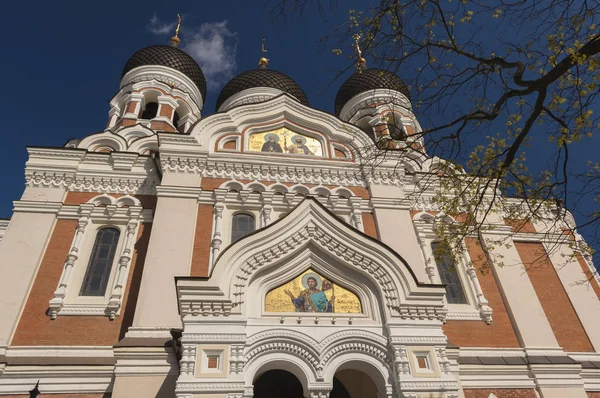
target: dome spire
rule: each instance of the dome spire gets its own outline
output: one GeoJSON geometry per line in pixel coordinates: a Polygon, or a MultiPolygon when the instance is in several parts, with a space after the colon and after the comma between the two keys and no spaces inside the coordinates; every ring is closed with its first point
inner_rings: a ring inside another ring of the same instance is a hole
{"type": "Polygon", "coordinates": [[[261,52],[261,57],[259,60],[259,69],[266,69],[268,65],[269,60],[265,57],[265,53],[268,51],[265,48],[265,39],[264,35],[262,35],[261,52]]]}
{"type": "Polygon", "coordinates": [[[177,14],[177,18],[178,20],[176,29],[175,34],[170,40],[170,45],[173,47],[178,48],[180,43],[180,39],[179,39],[178,35],[180,31],[181,23],[181,19],[180,14],[177,14]]]}
{"type": "Polygon", "coordinates": [[[362,52],[360,48],[359,41],[362,35],[359,33],[357,33],[353,35],[353,37],[355,42],[354,46],[356,50],[357,54],[358,57],[356,66],[357,70],[357,71],[361,71],[365,69],[366,69],[366,61],[364,57],[362,56],[362,52]]]}

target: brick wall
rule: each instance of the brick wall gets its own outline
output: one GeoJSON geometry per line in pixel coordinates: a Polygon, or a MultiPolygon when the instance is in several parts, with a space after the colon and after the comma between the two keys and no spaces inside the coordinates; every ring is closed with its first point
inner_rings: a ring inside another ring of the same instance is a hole
{"type": "Polygon", "coordinates": [[[476,273],[485,297],[493,311],[493,320],[490,326],[481,320],[448,320],[442,327],[450,342],[460,347],[499,347],[516,348],[520,346],[494,276],[490,269],[481,247],[477,244],[476,239],[466,239],[467,249],[475,268],[484,271],[476,273]]]}
{"type": "Polygon", "coordinates": [[[65,260],[70,248],[77,224],[77,220],[58,220],[56,224],[40,266],[12,342],[13,346],[59,345],[71,345],[112,346],[123,336],[132,322],[149,238],[152,224],[141,224],[129,274],[121,314],[111,321],[105,316],[59,316],[55,320],[51,320],[47,313],[49,300],[53,297],[53,293],[57,286],[65,260]]]}
{"type": "Polygon", "coordinates": [[[515,247],[518,252],[554,334],[559,344],[565,351],[574,352],[593,352],[594,350],[584,329],[559,278],[557,273],[541,243],[515,242],[515,247]]]}
{"type": "MultiPolygon", "coordinates": [[[[87,202],[91,199],[97,196],[103,194],[99,192],[68,192],[64,202],[65,205],[79,205],[87,202]]],[[[152,209],[156,207],[156,203],[157,197],[153,195],[132,195],[136,198],[141,202],[143,208],[148,209],[152,209]]],[[[118,198],[126,195],[122,194],[111,194],[109,195],[118,198]]]]}
{"type": "Polygon", "coordinates": [[[210,248],[213,219],[213,206],[204,204],[199,204],[198,210],[196,226],[190,276],[208,276],[210,248]]]}
{"type": "Polygon", "coordinates": [[[589,284],[596,294],[599,299],[600,297],[600,286],[597,281],[594,275],[588,266],[585,260],[580,253],[574,253],[584,273],[589,284]]]}
{"type": "Polygon", "coordinates": [[[587,392],[587,394],[588,398],[600,398],[600,392],[587,392]]]}
{"type": "Polygon", "coordinates": [[[497,398],[537,398],[537,396],[534,389],[463,389],[465,398],[488,398],[492,394],[496,395],[497,398]]]}
{"type": "Polygon", "coordinates": [[[379,239],[375,222],[374,215],[371,213],[362,213],[362,218],[364,230],[364,233],[369,236],[376,239],[379,239]]]}

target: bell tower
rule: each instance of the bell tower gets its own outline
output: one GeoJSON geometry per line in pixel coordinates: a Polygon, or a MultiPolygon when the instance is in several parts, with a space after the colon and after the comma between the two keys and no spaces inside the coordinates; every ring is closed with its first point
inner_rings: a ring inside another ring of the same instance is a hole
{"type": "Polygon", "coordinates": [[[125,65],[121,75],[119,92],[111,99],[107,129],[115,132],[124,127],[139,124],[156,131],[171,132],[184,132],[200,118],[207,90],[204,74],[194,59],[179,48],[180,41],[179,34],[181,19],[178,14],[178,24],[175,34],[170,41],[170,45],[156,45],[143,48],[132,55],[125,65]]]}

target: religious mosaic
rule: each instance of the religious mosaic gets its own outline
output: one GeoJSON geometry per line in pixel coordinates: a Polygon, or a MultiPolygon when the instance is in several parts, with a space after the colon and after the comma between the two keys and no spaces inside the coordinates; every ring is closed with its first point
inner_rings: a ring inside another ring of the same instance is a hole
{"type": "Polygon", "coordinates": [[[265,299],[265,312],[310,312],[333,313],[362,313],[361,303],[356,294],[333,282],[326,279],[311,269],[305,272],[294,279],[268,292],[265,299]]]}
{"type": "Polygon", "coordinates": [[[323,156],[322,145],[320,141],[314,138],[297,133],[285,128],[281,128],[271,131],[251,134],[249,138],[249,151],[257,152],[278,153],[296,154],[312,156],[323,156]]]}

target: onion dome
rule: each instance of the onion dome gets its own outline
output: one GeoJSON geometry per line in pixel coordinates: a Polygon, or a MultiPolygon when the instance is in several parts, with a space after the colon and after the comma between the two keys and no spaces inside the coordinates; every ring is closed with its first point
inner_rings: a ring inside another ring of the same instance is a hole
{"type": "Polygon", "coordinates": [[[187,76],[198,88],[203,98],[206,98],[207,87],[204,75],[200,67],[192,57],[183,51],[172,46],[164,45],[154,45],[142,49],[133,54],[127,62],[123,70],[121,77],[122,78],[129,72],[137,67],[149,65],[157,65],[171,68],[180,72],[187,76]]]}
{"type": "Polygon", "coordinates": [[[343,108],[354,96],[371,90],[380,89],[394,90],[406,96],[410,102],[410,92],[407,86],[396,74],[384,69],[363,69],[349,77],[341,86],[336,96],[335,103],[335,114],[339,117],[343,108]]]}
{"type": "Polygon", "coordinates": [[[220,109],[221,105],[231,97],[245,90],[253,88],[272,88],[289,94],[304,105],[308,105],[307,97],[301,87],[292,79],[286,75],[280,72],[266,68],[266,64],[261,64],[261,68],[257,69],[249,70],[238,75],[228,82],[221,91],[216,104],[216,112],[220,109]]]}

